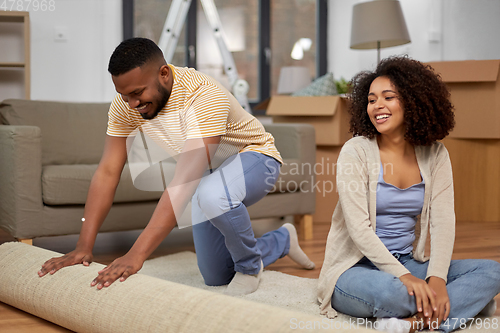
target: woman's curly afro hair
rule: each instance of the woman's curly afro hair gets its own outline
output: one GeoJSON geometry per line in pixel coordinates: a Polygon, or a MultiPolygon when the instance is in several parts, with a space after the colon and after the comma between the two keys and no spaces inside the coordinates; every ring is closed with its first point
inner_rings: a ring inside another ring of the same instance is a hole
{"type": "Polygon", "coordinates": [[[397,56],[383,59],[374,72],[365,71],[358,74],[351,80],[349,97],[350,129],[354,136],[365,136],[371,139],[379,133],[371,122],[367,113],[368,95],[371,83],[378,77],[384,76],[389,78],[397,92],[398,98],[404,111],[405,133],[405,140],[413,145],[429,145],[446,137],[455,125],[453,107],[449,99],[450,93],[438,74],[429,66],[405,56],[397,56]]]}

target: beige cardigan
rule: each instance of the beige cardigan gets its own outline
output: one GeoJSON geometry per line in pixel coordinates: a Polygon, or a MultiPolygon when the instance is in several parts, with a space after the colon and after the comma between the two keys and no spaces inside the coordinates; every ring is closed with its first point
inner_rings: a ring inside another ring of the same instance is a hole
{"type": "MultiPolygon", "coordinates": [[[[375,233],[376,223],[376,191],[381,161],[376,138],[356,137],[346,142],[339,155],[337,166],[337,189],[339,193],[339,201],[333,214],[331,228],[328,236],[324,262],[320,273],[318,285],[318,297],[321,313],[331,318],[336,317],[336,312],[330,304],[335,285],[340,275],[355,264],[364,256],[371,260],[380,270],[399,277],[410,272],[393,257],[375,233]]],[[[451,164],[447,150],[442,143],[437,142],[429,146],[415,146],[415,152],[419,168],[425,183],[424,205],[417,226],[416,237],[413,253],[415,259],[421,261],[429,260],[424,254],[427,235],[430,230],[431,248],[427,277],[436,276],[446,280],[453,249],[455,230],[454,196],[451,164]]]]}

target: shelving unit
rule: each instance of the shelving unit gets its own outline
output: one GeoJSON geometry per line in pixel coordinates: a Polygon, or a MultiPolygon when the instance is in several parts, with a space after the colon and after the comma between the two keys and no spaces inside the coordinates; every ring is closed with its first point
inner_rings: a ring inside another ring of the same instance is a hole
{"type": "MultiPolygon", "coordinates": [[[[5,54],[0,54],[0,71],[12,68],[20,68],[24,71],[23,75],[24,97],[26,99],[30,99],[30,31],[29,12],[21,11],[0,11],[0,23],[19,23],[23,25],[23,32],[21,38],[23,39],[24,45],[23,51],[24,55],[24,59],[19,59],[20,61],[3,61],[5,54]]],[[[0,33],[0,45],[3,45],[2,40],[5,36],[0,33]]],[[[9,79],[8,75],[4,74],[2,80],[6,77],[9,79]]],[[[6,96],[1,96],[0,100],[4,98],[6,96]]]]}

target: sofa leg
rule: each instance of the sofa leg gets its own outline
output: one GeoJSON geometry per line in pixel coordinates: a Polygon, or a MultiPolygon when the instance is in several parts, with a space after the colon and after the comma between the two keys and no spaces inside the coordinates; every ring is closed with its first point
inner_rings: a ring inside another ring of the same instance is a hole
{"type": "Polygon", "coordinates": [[[18,241],[25,244],[29,245],[33,245],[33,239],[17,239],[17,241],[18,241]]]}
{"type": "Polygon", "coordinates": [[[304,215],[295,215],[294,218],[295,225],[296,225],[299,231],[299,236],[301,240],[311,240],[313,237],[313,216],[308,214],[304,215]]]}

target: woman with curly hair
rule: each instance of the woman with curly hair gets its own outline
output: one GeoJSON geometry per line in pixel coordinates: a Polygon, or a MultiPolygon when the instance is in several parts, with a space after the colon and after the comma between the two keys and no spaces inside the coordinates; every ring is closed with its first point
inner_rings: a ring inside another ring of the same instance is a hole
{"type": "Polygon", "coordinates": [[[479,314],[494,314],[496,307],[493,297],[500,292],[500,263],[490,260],[451,260],[453,250],[455,221],[452,171],[448,152],[440,140],[446,137],[454,126],[454,115],[447,88],[432,68],[407,57],[392,57],[382,61],[373,72],[361,72],[351,81],[350,104],[350,128],[355,136],[342,147],[337,164],[337,185],[339,201],[333,215],[326,248],[325,258],[319,279],[318,294],[322,312],[331,318],[336,315],[335,310],[356,317],[374,317],[378,319],[373,325],[376,329],[388,332],[410,332],[426,327],[448,332],[465,325],[468,320],[479,314]],[[430,257],[424,254],[428,232],[430,235],[430,257]]]}

